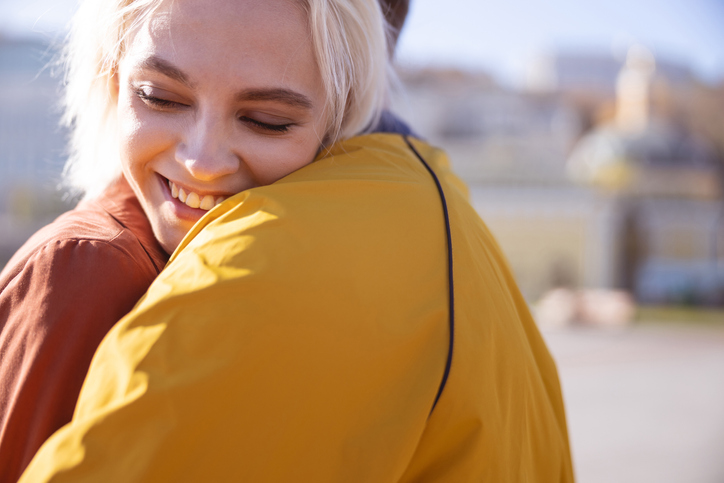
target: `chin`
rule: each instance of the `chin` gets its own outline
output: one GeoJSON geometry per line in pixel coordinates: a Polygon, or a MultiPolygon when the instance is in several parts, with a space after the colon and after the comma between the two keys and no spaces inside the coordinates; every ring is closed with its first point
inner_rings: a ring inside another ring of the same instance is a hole
{"type": "Polygon", "coordinates": [[[168,254],[172,254],[177,248],[180,244],[185,234],[178,234],[174,233],[167,236],[162,240],[159,241],[162,247],[168,254]]]}
{"type": "Polygon", "coordinates": [[[156,217],[150,218],[153,234],[161,246],[168,254],[172,254],[179,245],[194,223],[179,219],[172,213],[167,213],[165,209],[166,207],[161,205],[155,212],[156,217]]]}
{"type": "Polygon", "coordinates": [[[153,226],[154,235],[163,249],[170,255],[174,252],[182,240],[186,232],[180,232],[177,230],[153,226]]]}

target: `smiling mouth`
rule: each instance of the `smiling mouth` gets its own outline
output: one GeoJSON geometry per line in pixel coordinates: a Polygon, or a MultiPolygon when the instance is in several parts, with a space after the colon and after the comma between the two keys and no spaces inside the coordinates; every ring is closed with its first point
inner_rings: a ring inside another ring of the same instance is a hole
{"type": "Polygon", "coordinates": [[[226,197],[222,196],[204,195],[200,195],[194,192],[178,187],[172,180],[167,180],[169,188],[170,188],[172,197],[177,199],[191,208],[207,211],[224,201],[226,197]]]}

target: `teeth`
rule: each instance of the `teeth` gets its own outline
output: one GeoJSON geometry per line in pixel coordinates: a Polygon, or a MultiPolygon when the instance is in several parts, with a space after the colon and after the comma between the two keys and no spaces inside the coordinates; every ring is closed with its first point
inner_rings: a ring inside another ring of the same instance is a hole
{"type": "Polygon", "coordinates": [[[214,201],[214,197],[210,195],[205,195],[201,201],[199,207],[200,208],[204,210],[209,210],[215,206],[214,201]]]}
{"type": "Polygon", "coordinates": [[[172,196],[178,199],[183,203],[192,208],[205,210],[208,211],[225,200],[225,197],[220,197],[216,198],[212,195],[204,195],[203,197],[194,192],[186,192],[184,188],[179,188],[175,183],[169,180],[168,181],[172,196]]]}
{"type": "Polygon", "coordinates": [[[199,208],[200,204],[200,202],[199,195],[194,192],[190,192],[187,196],[185,203],[190,207],[193,208],[199,208]]]}

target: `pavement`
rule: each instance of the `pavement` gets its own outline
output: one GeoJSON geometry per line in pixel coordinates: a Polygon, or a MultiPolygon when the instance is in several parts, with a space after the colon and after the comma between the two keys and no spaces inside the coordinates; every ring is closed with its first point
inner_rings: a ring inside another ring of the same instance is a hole
{"type": "Polygon", "coordinates": [[[699,324],[647,323],[614,329],[575,326],[541,330],[558,365],[566,406],[574,465],[578,483],[724,483],[724,320],[720,323],[699,324]]]}

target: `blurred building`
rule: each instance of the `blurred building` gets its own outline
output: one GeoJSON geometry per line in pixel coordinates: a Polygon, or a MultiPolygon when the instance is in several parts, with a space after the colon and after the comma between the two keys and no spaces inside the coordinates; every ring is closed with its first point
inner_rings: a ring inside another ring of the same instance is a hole
{"type": "Polygon", "coordinates": [[[405,118],[413,120],[415,130],[425,137],[444,146],[455,164],[456,172],[470,183],[545,183],[557,185],[565,181],[565,158],[581,129],[576,109],[556,96],[550,95],[527,94],[502,88],[486,75],[452,70],[402,70],[400,74],[405,86],[404,93],[394,101],[394,109],[405,118]]]}
{"type": "MultiPolygon", "coordinates": [[[[555,53],[542,53],[532,59],[527,69],[525,82],[527,89],[532,91],[578,93],[597,93],[603,97],[610,98],[616,94],[616,86],[621,70],[626,62],[627,51],[623,58],[618,58],[610,53],[594,52],[559,52],[555,53]]],[[[661,59],[656,60],[656,76],[677,88],[684,88],[689,85],[695,80],[692,72],[687,66],[674,62],[661,59]]]]}
{"type": "Polygon", "coordinates": [[[722,199],[724,184],[724,166],[710,143],[694,134],[675,118],[654,112],[652,94],[657,67],[652,54],[641,46],[634,46],[630,50],[626,61],[617,77],[615,110],[611,119],[601,122],[583,136],[574,148],[568,162],[568,171],[572,179],[584,185],[606,189],[617,199],[622,220],[618,236],[620,248],[615,259],[617,285],[635,293],[639,300],[647,302],[724,303],[724,206],[722,199]]]}
{"type": "Polygon", "coordinates": [[[53,53],[48,45],[37,41],[14,40],[0,37],[0,138],[0,268],[31,233],[68,207],[61,199],[57,186],[64,161],[65,135],[59,124],[60,111],[58,103],[59,81],[51,76],[53,53]]]}
{"type": "Polygon", "coordinates": [[[720,302],[724,288],[724,229],[722,217],[721,161],[709,142],[686,129],[677,117],[651,101],[652,88],[675,93],[688,89],[693,78],[686,68],[667,63],[660,74],[649,52],[636,46],[625,63],[596,56],[564,56],[537,68],[542,85],[521,92],[502,88],[483,75],[448,71],[400,71],[407,90],[406,97],[396,101],[396,110],[412,121],[422,136],[448,150],[455,170],[470,184],[473,203],[497,237],[507,255],[526,297],[533,301],[553,287],[626,289],[645,302],[720,302]]]}

